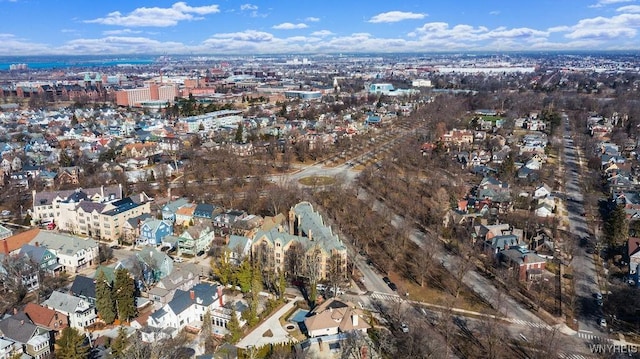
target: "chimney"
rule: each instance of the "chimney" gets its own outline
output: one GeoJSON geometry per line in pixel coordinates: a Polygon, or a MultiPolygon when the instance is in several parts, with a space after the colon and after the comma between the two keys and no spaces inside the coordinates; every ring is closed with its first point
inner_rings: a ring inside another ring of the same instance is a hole
{"type": "Polygon", "coordinates": [[[13,315],[17,315],[18,313],[18,312],[17,308],[13,308],[13,315]]]}
{"type": "Polygon", "coordinates": [[[359,320],[358,315],[354,310],[352,313],[352,324],[354,328],[357,328],[359,324],[359,320]]]}
{"type": "Polygon", "coordinates": [[[35,247],[39,247],[39,243],[37,240],[35,243],[35,247]]]}
{"type": "Polygon", "coordinates": [[[24,325],[25,321],[24,323],[24,320],[21,320],[20,323],[22,325],[24,325]]]}
{"type": "Polygon", "coordinates": [[[2,240],[3,249],[2,249],[4,254],[9,254],[8,243],[6,239],[2,240]]]}
{"type": "Polygon", "coordinates": [[[217,287],[217,292],[219,300],[219,303],[220,307],[223,307],[224,303],[223,298],[222,287],[220,286],[217,287]]]}
{"type": "Polygon", "coordinates": [[[190,290],[190,298],[193,302],[195,299],[195,294],[194,290],[190,290]]]}
{"type": "Polygon", "coordinates": [[[309,241],[313,241],[312,232],[312,230],[309,230],[308,233],[308,237],[309,241]]]}
{"type": "Polygon", "coordinates": [[[526,263],[528,262],[528,256],[529,255],[525,254],[523,256],[523,262],[526,263]]]}

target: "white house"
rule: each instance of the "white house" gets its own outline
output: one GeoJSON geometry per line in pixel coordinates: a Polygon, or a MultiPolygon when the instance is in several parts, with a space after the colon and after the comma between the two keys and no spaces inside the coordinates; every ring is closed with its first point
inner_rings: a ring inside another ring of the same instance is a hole
{"type": "Polygon", "coordinates": [[[75,273],[84,268],[95,266],[99,264],[99,246],[97,242],[91,239],[84,239],[74,236],[44,230],[40,230],[36,236],[30,242],[31,245],[44,247],[53,253],[58,259],[58,264],[62,265],[64,271],[71,273],[75,273]]]}
{"type": "Polygon", "coordinates": [[[536,216],[545,218],[554,216],[553,209],[552,207],[545,203],[543,203],[536,208],[535,212],[536,216]]]}
{"type": "Polygon", "coordinates": [[[224,303],[224,297],[222,293],[222,288],[209,283],[199,283],[194,286],[188,291],[177,289],[170,302],[150,315],[147,322],[147,328],[142,329],[142,340],[148,342],[152,342],[164,337],[173,337],[181,330],[186,327],[197,329],[201,327],[206,311],[210,312],[214,331],[222,335],[226,333],[226,326],[232,315],[238,315],[235,311],[223,307],[224,303]]]}
{"type": "Polygon", "coordinates": [[[534,199],[539,199],[544,198],[551,194],[551,189],[545,184],[541,185],[535,189],[533,196],[534,199]]]}
{"type": "Polygon", "coordinates": [[[95,322],[97,318],[96,308],[92,306],[89,302],[82,298],[58,291],[54,291],[48,299],[42,303],[42,305],[49,308],[57,311],[67,316],[69,321],[69,326],[82,331],[95,322]]]}

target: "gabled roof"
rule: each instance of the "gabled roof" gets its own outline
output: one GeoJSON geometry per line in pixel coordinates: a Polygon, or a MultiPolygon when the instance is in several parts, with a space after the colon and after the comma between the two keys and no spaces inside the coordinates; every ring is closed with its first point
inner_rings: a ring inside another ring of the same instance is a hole
{"type": "Polygon", "coordinates": [[[91,278],[81,275],[77,275],[74,280],[70,289],[71,293],[77,296],[96,299],[96,285],[93,278],[91,278]]]}
{"type": "Polygon", "coordinates": [[[168,304],[168,305],[177,316],[192,305],[197,303],[197,304],[205,307],[209,306],[218,299],[217,286],[209,283],[200,283],[192,287],[191,291],[176,290],[174,297],[168,304]],[[191,292],[193,292],[193,299],[191,299],[191,292]]]}
{"type": "Polygon", "coordinates": [[[26,344],[33,336],[37,335],[37,326],[30,321],[24,313],[22,317],[11,316],[0,320],[0,332],[6,337],[19,343],[26,344]]]}
{"type": "Polygon", "coordinates": [[[43,302],[43,305],[54,309],[66,314],[69,313],[74,313],[79,306],[83,299],[69,294],[58,291],[54,291],[51,295],[47,300],[43,302]]]}
{"type": "Polygon", "coordinates": [[[193,213],[194,217],[207,218],[212,218],[215,207],[214,205],[204,203],[200,203],[198,204],[197,204],[193,213]]]}
{"type": "Polygon", "coordinates": [[[19,233],[1,240],[0,241],[0,253],[8,254],[20,248],[25,244],[27,244],[37,236],[40,231],[40,228],[35,228],[19,233]]]}
{"type": "Polygon", "coordinates": [[[186,198],[180,198],[176,200],[168,203],[163,207],[163,211],[167,211],[173,213],[174,213],[181,207],[189,203],[189,200],[186,198]]]}
{"type": "MultiPolygon", "coordinates": [[[[55,318],[56,320],[56,315],[61,316],[63,314],[58,314],[55,310],[33,303],[28,303],[25,307],[23,311],[31,320],[35,324],[43,327],[48,328],[55,318]]],[[[57,326],[55,330],[60,330],[67,326],[67,320],[59,319],[63,322],[57,326]]]]}
{"type": "Polygon", "coordinates": [[[310,313],[314,314],[304,320],[305,325],[310,332],[316,330],[322,329],[337,328],[342,332],[358,329],[366,329],[371,327],[364,319],[362,311],[356,308],[352,304],[336,298],[331,298],[321,305],[317,307],[310,313]],[[352,317],[359,317],[356,324],[352,317]]]}

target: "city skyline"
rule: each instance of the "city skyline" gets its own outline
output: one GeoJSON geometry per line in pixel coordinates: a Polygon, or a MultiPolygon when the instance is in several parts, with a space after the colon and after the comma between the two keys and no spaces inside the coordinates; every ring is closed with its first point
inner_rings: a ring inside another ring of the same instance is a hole
{"type": "Polygon", "coordinates": [[[466,1],[446,2],[404,1],[400,3],[352,1],[297,2],[239,1],[117,1],[92,3],[90,7],[79,1],[0,0],[0,52],[5,56],[50,55],[219,54],[338,53],[492,51],[639,50],[640,3],[634,0],[544,1],[466,1]]]}

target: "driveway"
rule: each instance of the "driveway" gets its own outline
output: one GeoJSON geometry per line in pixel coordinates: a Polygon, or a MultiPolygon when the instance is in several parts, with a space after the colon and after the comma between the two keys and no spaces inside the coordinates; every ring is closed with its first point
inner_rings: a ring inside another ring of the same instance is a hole
{"type": "Polygon", "coordinates": [[[281,326],[279,319],[281,317],[294,307],[296,302],[303,299],[301,297],[297,297],[286,304],[243,338],[240,341],[236,346],[240,348],[259,347],[268,344],[284,343],[286,342],[297,341],[294,337],[290,336],[288,332],[281,326]],[[263,336],[267,331],[271,331],[272,335],[270,336],[263,336]]]}

